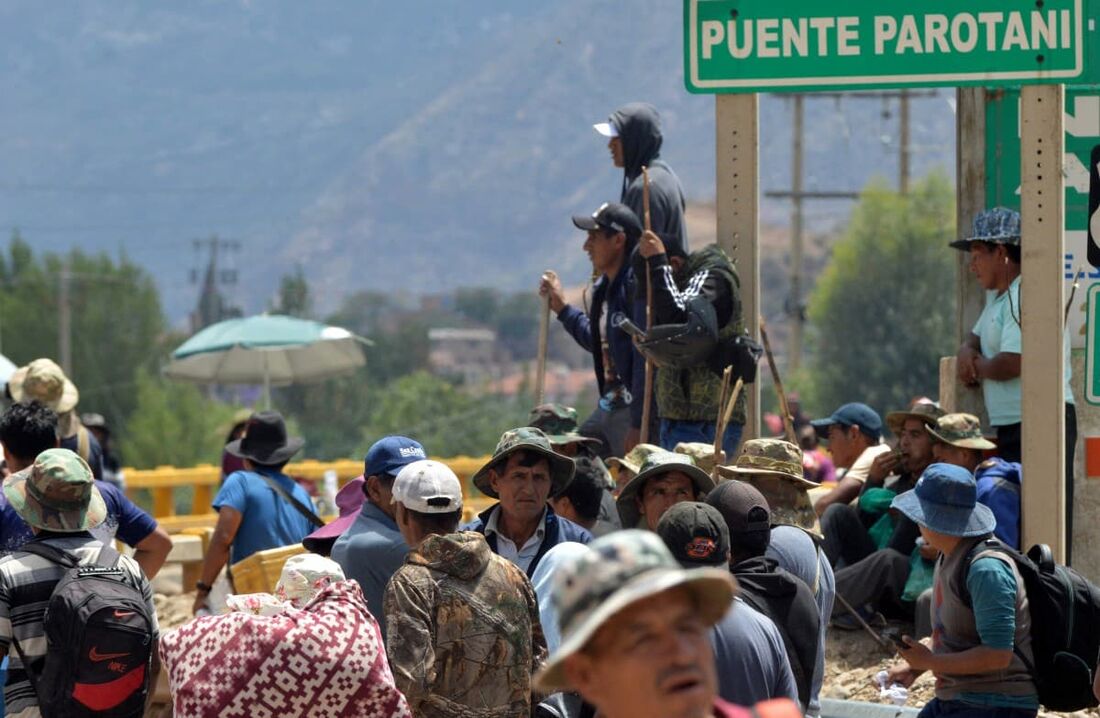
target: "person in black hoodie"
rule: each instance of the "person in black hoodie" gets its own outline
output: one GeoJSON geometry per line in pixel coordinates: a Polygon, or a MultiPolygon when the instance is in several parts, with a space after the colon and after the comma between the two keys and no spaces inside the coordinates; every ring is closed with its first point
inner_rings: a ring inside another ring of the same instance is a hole
{"type": "Polygon", "coordinates": [[[688,253],[688,241],[684,219],[685,199],[680,181],[670,166],[659,157],[663,139],[660,126],[660,118],[656,108],[647,103],[636,102],[624,105],[613,112],[605,123],[599,123],[593,126],[602,135],[609,138],[608,146],[615,166],[624,169],[620,201],[644,221],[642,167],[647,167],[650,180],[650,208],[651,228],[667,244],[674,244],[688,253]]]}
{"type": "Polygon", "coordinates": [[[811,589],[798,578],[778,567],[776,560],[765,556],[770,540],[770,508],[764,496],[754,487],[742,481],[732,480],[723,483],[707,495],[706,503],[718,510],[724,518],[730,533],[730,569],[740,585],[742,599],[774,622],[782,635],[803,710],[808,706],[813,676],[817,658],[820,615],[811,589]]]}

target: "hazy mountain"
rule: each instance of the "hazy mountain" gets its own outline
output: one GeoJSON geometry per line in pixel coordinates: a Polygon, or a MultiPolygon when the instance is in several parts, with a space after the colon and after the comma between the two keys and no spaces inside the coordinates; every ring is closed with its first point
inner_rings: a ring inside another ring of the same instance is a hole
{"type": "MultiPolygon", "coordinates": [[[[189,271],[202,261],[191,240],[215,234],[241,242],[235,298],[251,310],[262,309],[280,274],[300,261],[326,309],[350,291],[370,287],[432,291],[463,285],[533,286],[539,271],[551,265],[573,280],[587,272],[569,216],[617,198],[622,174],[612,168],[603,141],[589,127],[622,102],[645,98],[662,109],[666,155],[694,199],[709,200],[714,192],[713,98],[687,94],[682,83],[682,8],[666,0],[518,2],[514,0],[298,3],[251,0],[178,4],[121,0],[59,4],[10,0],[0,5],[0,41],[5,101],[0,126],[0,225],[18,229],[37,247],[125,251],[155,274],[173,320],[192,307],[197,289],[188,283],[189,271]]],[[[875,173],[893,177],[896,171],[896,101],[812,99],[807,103],[806,188],[854,189],[875,173]]],[[[954,133],[948,94],[914,103],[915,172],[952,164],[954,133]]],[[[790,180],[788,101],[766,96],[761,106],[763,187],[784,188],[790,180]]],[[[825,202],[809,205],[810,228],[843,217],[847,203],[825,202]]],[[[764,216],[768,221],[785,222],[786,203],[767,201],[764,216]]]]}

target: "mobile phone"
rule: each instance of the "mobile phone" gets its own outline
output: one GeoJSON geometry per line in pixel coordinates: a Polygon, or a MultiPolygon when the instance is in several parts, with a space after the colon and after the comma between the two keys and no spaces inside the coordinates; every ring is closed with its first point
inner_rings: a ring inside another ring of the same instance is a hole
{"type": "Polygon", "coordinates": [[[888,629],[883,632],[882,636],[888,639],[899,649],[907,649],[911,647],[903,639],[903,635],[899,629],[888,629]]]}

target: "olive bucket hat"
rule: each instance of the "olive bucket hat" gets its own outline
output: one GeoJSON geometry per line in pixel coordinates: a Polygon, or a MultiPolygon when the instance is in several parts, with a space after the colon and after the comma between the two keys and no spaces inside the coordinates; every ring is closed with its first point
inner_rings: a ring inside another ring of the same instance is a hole
{"type": "Polygon", "coordinates": [[[936,427],[925,427],[933,439],[956,447],[979,450],[991,450],[996,448],[996,444],[984,437],[982,433],[980,420],[974,415],[963,413],[952,413],[939,418],[936,427]]]}
{"type": "Polygon", "coordinates": [[[40,453],[31,466],[3,480],[3,494],[17,514],[29,525],[41,529],[59,532],[80,532],[97,526],[105,520],[107,511],[104,501],[94,482],[91,469],[82,457],[67,449],[55,448],[40,453]]]}
{"type": "Polygon", "coordinates": [[[528,418],[529,426],[536,428],[545,433],[551,444],[557,446],[575,443],[584,443],[598,445],[604,443],[599,439],[582,435],[578,431],[578,422],[576,409],[562,404],[548,403],[539,405],[532,409],[528,418]]]}
{"type": "Polygon", "coordinates": [[[623,528],[638,528],[642,518],[635,499],[642,495],[643,486],[652,478],[674,472],[682,473],[689,478],[694,488],[697,500],[701,500],[706,493],[714,489],[715,484],[711,476],[696,465],[691,456],[662,450],[651,454],[644,460],[637,475],[624,485],[616,501],[623,528]]]}
{"type": "Polygon", "coordinates": [[[803,453],[799,446],[780,439],[757,439],[746,441],[734,466],[718,466],[719,475],[743,481],[755,487],[767,500],[771,510],[772,524],[796,526],[820,536],[818,518],[808,493],[809,489],[817,487],[817,483],[804,479],[803,453]]]}
{"type": "Polygon", "coordinates": [[[476,488],[491,498],[496,499],[500,497],[490,484],[490,472],[493,468],[503,464],[510,455],[518,451],[529,451],[544,456],[549,463],[551,483],[550,497],[556,496],[567,487],[575,472],[575,461],[569,457],[554,452],[549,438],[542,430],[532,427],[520,427],[505,432],[498,443],[490,460],[471,478],[476,488]]]}

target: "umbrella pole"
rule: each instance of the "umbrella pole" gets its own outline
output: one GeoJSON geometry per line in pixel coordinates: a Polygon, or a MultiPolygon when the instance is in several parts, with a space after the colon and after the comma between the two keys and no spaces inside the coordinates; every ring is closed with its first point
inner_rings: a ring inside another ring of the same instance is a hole
{"type": "Polygon", "coordinates": [[[264,352],[264,383],[263,387],[264,405],[265,410],[270,410],[271,408],[270,373],[269,369],[267,352],[264,352]]]}

